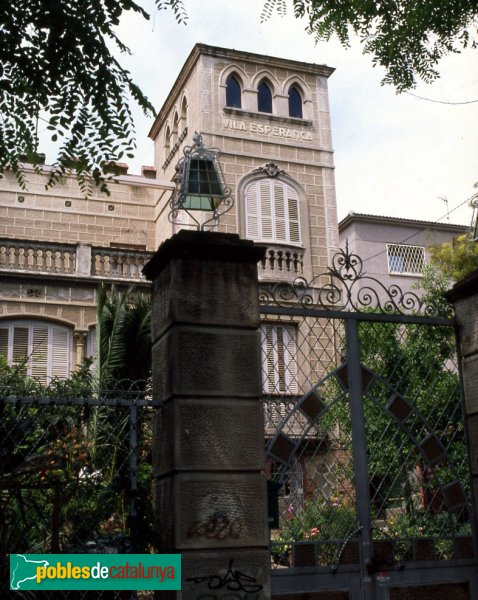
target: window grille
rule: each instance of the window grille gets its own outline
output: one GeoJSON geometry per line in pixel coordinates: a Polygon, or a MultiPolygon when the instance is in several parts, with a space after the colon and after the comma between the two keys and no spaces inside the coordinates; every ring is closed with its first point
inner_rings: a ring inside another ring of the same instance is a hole
{"type": "Polygon", "coordinates": [[[425,255],[424,248],[425,247],[395,244],[387,244],[388,268],[390,274],[421,275],[425,264],[425,255]]]}
{"type": "Polygon", "coordinates": [[[297,380],[297,342],[296,344],[297,333],[296,326],[292,325],[266,324],[261,325],[263,389],[264,393],[269,394],[295,394],[298,392],[297,380]]]}
{"type": "Polygon", "coordinates": [[[18,368],[19,373],[34,378],[44,384],[49,383],[54,378],[66,378],[70,375],[71,333],[69,329],[63,326],[40,321],[30,321],[16,320],[0,322],[0,354],[5,356],[9,364],[18,368]]]}
{"type": "Polygon", "coordinates": [[[299,198],[295,190],[290,186],[281,181],[271,178],[266,178],[250,182],[245,191],[246,237],[258,241],[293,244],[297,245],[301,244],[299,198]]]}

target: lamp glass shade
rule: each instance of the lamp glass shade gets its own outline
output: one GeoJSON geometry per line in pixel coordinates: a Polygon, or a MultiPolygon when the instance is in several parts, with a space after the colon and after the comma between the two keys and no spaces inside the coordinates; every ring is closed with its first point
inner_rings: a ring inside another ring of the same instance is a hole
{"type": "Polygon", "coordinates": [[[222,198],[207,196],[187,195],[182,198],[180,205],[180,208],[190,210],[213,211],[217,209],[221,202],[222,198]]]}
{"type": "Polygon", "coordinates": [[[187,171],[185,174],[185,184],[180,202],[180,207],[189,210],[198,210],[213,211],[217,209],[224,195],[218,173],[213,160],[205,158],[192,158],[186,166],[187,171]]]}

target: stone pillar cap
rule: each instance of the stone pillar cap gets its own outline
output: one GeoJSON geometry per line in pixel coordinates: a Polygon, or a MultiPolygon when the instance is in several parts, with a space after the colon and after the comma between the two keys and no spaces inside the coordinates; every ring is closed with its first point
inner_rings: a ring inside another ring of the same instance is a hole
{"type": "Polygon", "coordinates": [[[477,269],[469,274],[462,280],[458,281],[453,287],[444,294],[445,298],[450,302],[454,302],[458,300],[463,299],[478,293],[478,269],[477,269]]]}
{"type": "Polygon", "coordinates": [[[218,261],[222,262],[257,263],[265,256],[265,248],[255,245],[253,241],[240,238],[238,234],[233,234],[203,231],[182,230],[163,243],[143,269],[143,273],[148,280],[152,280],[157,277],[172,259],[188,259],[218,261]]]}

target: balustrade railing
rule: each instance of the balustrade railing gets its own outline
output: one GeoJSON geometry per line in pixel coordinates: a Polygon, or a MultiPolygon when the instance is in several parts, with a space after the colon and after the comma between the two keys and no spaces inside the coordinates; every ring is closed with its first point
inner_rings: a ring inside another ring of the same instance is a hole
{"type": "Polygon", "coordinates": [[[28,242],[7,240],[0,243],[0,269],[4,270],[23,271],[40,272],[64,274],[74,274],[76,271],[76,247],[72,245],[48,244],[48,245],[35,242],[28,242]]]}
{"type": "Polygon", "coordinates": [[[4,239],[0,241],[0,271],[7,271],[23,273],[50,274],[111,279],[140,281],[144,280],[141,270],[151,256],[152,253],[123,249],[100,248],[82,244],[63,244],[4,239]]]}
{"type": "Polygon", "coordinates": [[[304,250],[301,248],[290,248],[282,246],[273,246],[267,245],[264,258],[260,261],[258,271],[260,280],[268,279],[276,281],[281,280],[293,281],[297,277],[302,276],[304,272],[304,250]]]}
{"type": "Polygon", "coordinates": [[[92,249],[92,275],[104,278],[113,278],[126,279],[145,280],[141,270],[152,255],[148,253],[133,252],[126,250],[112,250],[103,248],[99,249],[92,249]]]}
{"type": "MultiPolygon", "coordinates": [[[[0,241],[0,270],[7,271],[41,273],[124,280],[143,281],[142,269],[151,256],[150,252],[100,247],[93,247],[83,244],[62,244],[51,242],[39,242],[5,239],[0,241]]],[[[263,280],[278,281],[291,281],[304,274],[304,249],[267,245],[264,259],[258,265],[259,278],[263,280]]]]}

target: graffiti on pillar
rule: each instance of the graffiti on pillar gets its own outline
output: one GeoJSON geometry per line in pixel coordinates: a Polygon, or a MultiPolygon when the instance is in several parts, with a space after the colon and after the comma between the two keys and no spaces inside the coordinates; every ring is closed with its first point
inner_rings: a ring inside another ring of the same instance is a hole
{"type": "Polygon", "coordinates": [[[187,578],[186,582],[203,583],[207,583],[207,587],[211,590],[220,590],[224,589],[233,592],[244,592],[247,594],[256,593],[262,590],[263,586],[253,577],[233,568],[233,558],[229,562],[228,568],[225,574],[215,574],[203,576],[187,578]]]}
{"type": "Polygon", "coordinates": [[[211,540],[239,539],[242,528],[241,520],[237,517],[231,519],[227,516],[223,514],[214,514],[204,519],[194,522],[188,529],[187,534],[188,538],[197,538],[211,540]]]}

